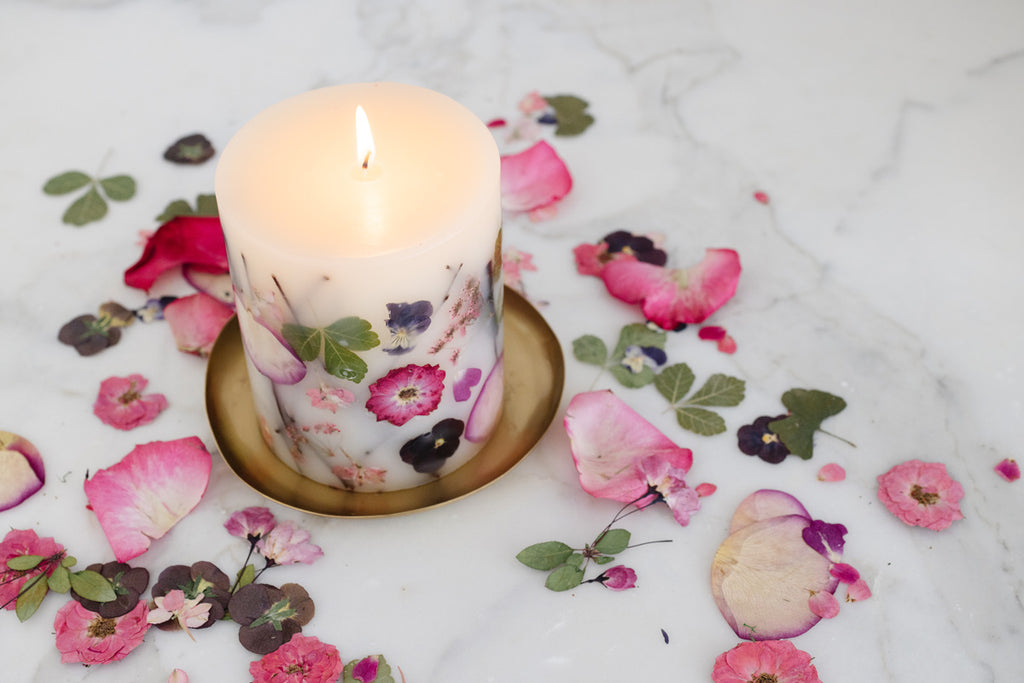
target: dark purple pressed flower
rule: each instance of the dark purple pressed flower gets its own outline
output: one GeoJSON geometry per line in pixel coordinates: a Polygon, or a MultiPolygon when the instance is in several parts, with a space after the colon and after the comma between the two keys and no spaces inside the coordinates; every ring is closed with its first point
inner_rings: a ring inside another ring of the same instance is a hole
{"type": "Polygon", "coordinates": [[[448,458],[452,456],[460,444],[460,438],[464,429],[464,423],[459,419],[449,418],[440,421],[430,431],[414,438],[403,445],[400,451],[401,460],[412,466],[418,473],[433,473],[440,469],[448,458]]]}
{"type": "Polygon", "coordinates": [[[778,435],[770,430],[769,424],[774,421],[784,419],[787,415],[773,416],[762,416],[756,419],[753,424],[741,427],[737,433],[739,449],[745,454],[758,457],[767,462],[775,464],[780,463],[789,455],[789,451],[778,435]]]}
{"type": "Polygon", "coordinates": [[[607,245],[609,253],[627,252],[633,255],[637,260],[659,266],[664,266],[667,261],[667,253],[655,247],[654,243],[650,238],[633,234],[627,231],[615,231],[605,236],[603,240],[607,245]]]}
{"type": "Polygon", "coordinates": [[[640,373],[644,367],[650,367],[656,369],[667,362],[667,355],[664,350],[653,346],[644,346],[633,345],[626,347],[622,361],[619,362],[634,374],[640,373]]]}
{"type": "Polygon", "coordinates": [[[129,613],[137,606],[141,595],[149,585],[149,571],[142,567],[134,568],[125,563],[113,561],[105,564],[90,564],[86,569],[98,573],[108,580],[116,595],[114,600],[102,603],[84,598],[72,589],[70,593],[72,598],[78,601],[82,606],[104,618],[113,619],[129,613]]]}
{"type": "Polygon", "coordinates": [[[240,588],[232,597],[229,604],[229,613],[232,619],[240,625],[239,641],[248,650],[257,654],[266,654],[273,651],[302,631],[302,627],[312,619],[316,607],[306,591],[297,584],[284,584],[279,588],[270,585],[253,583],[240,588]]]}
{"type": "Polygon", "coordinates": [[[389,315],[385,323],[391,335],[391,339],[384,351],[394,355],[404,354],[412,349],[412,341],[429,327],[433,310],[432,304],[424,299],[411,303],[390,303],[386,305],[389,315]]]}
{"type": "Polygon", "coordinates": [[[845,543],[845,536],[848,528],[841,524],[833,524],[818,520],[814,520],[802,530],[802,538],[806,544],[821,555],[833,562],[839,562],[845,543]]]}
{"type": "MultiPolygon", "coordinates": [[[[162,597],[172,590],[179,589],[183,591],[186,599],[191,599],[203,595],[202,602],[211,604],[208,621],[198,628],[207,628],[224,617],[230,596],[231,582],[227,575],[210,562],[200,561],[190,566],[182,565],[172,565],[162,571],[152,589],[152,597],[162,597]]],[[[177,629],[176,621],[156,625],[160,628],[177,629]]]]}

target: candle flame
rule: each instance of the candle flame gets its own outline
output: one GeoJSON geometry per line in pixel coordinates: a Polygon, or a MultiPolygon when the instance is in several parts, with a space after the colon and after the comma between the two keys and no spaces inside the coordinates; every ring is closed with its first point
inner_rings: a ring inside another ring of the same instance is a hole
{"type": "Polygon", "coordinates": [[[366,114],[361,106],[357,106],[356,111],[356,120],[357,162],[364,171],[368,170],[373,161],[375,154],[375,147],[372,134],[366,114]]]}

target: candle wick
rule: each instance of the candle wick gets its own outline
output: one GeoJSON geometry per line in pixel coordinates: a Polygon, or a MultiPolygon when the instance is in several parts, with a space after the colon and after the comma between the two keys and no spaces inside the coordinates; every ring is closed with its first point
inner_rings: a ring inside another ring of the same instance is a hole
{"type": "Polygon", "coordinates": [[[368,170],[371,153],[367,152],[362,164],[362,169],[365,170],[363,171],[368,170]]]}

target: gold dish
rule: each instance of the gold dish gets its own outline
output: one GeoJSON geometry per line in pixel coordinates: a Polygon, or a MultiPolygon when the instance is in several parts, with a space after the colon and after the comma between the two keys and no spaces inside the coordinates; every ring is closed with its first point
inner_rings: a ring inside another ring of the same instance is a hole
{"type": "Polygon", "coordinates": [[[206,406],[209,422],[218,447],[229,467],[248,485],[266,497],[284,505],[313,514],[340,517],[375,517],[405,514],[438,506],[472,494],[497,480],[525,457],[545,432],[557,412],[564,382],[564,361],[558,341],[542,316],[520,294],[506,287],[504,301],[505,359],[504,407],[501,417],[490,440],[475,457],[452,473],[430,483],[408,489],[376,493],[356,493],[323,485],[300,475],[278,459],[262,439],[252,398],[237,318],[229,321],[216,341],[209,358],[206,379],[206,406]]]}

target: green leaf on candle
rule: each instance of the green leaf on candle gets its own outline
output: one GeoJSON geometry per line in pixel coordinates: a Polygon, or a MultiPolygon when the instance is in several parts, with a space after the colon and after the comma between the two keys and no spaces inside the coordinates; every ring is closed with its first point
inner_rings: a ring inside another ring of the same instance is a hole
{"type": "Polygon", "coordinates": [[[346,317],[335,322],[325,328],[312,328],[294,324],[285,324],[281,332],[303,362],[310,362],[319,358],[322,350],[324,367],[331,375],[358,383],[364,379],[369,366],[354,352],[372,349],[380,344],[378,335],[372,331],[370,322],[357,317],[346,317]]]}
{"type": "Polygon", "coordinates": [[[287,323],[282,326],[282,333],[288,343],[295,351],[301,360],[305,362],[310,362],[319,358],[321,352],[323,339],[322,330],[318,328],[311,328],[296,324],[287,323]]]}
{"type": "Polygon", "coordinates": [[[324,367],[331,375],[358,383],[364,378],[368,368],[366,363],[356,354],[327,335],[324,341],[324,367]]]}
{"type": "Polygon", "coordinates": [[[357,317],[346,317],[335,322],[324,329],[325,335],[338,344],[357,351],[367,350],[375,347],[380,344],[378,335],[372,331],[370,322],[357,317]]]}

